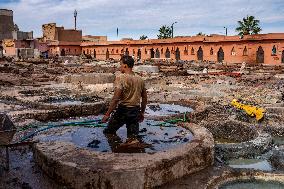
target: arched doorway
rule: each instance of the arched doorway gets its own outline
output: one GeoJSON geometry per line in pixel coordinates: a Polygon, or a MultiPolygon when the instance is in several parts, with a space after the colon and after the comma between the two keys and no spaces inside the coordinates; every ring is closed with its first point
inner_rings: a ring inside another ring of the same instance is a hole
{"type": "Polygon", "coordinates": [[[110,59],[109,58],[109,50],[107,48],[106,55],[106,60],[110,59]]]}
{"type": "Polygon", "coordinates": [[[62,49],[60,55],[61,56],[65,56],[65,51],[66,50],[62,49]]]}
{"type": "Polygon", "coordinates": [[[219,62],[223,62],[224,58],[224,52],[221,46],[217,54],[217,61],[219,62]]]}
{"type": "Polygon", "coordinates": [[[201,47],[200,46],[197,52],[197,57],[199,61],[203,61],[203,51],[201,47]]]}
{"type": "Polygon", "coordinates": [[[284,51],[283,49],[282,54],[281,63],[284,63],[284,51]]]}
{"type": "Polygon", "coordinates": [[[175,57],[177,61],[180,60],[180,51],[178,47],[175,52],[175,57]]]}
{"type": "Polygon", "coordinates": [[[155,53],[153,48],[150,50],[151,54],[150,52],[151,58],[153,58],[155,57],[155,53]]]}
{"type": "Polygon", "coordinates": [[[256,56],[256,63],[264,63],[264,52],[262,47],[260,46],[257,51],[256,56]]]}
{"type": "Polygon", "coordinates": [[[96,58],[96,50],[94,48],[94,58],[96,58]]]}
{"type": "Polygon", "coordinates": [[[4,47],[0,46],[0,58],[4,57],[3,56],[3,48],[4,47]]]}
{"type": "Polygon", "coordinates": [[[156,50],[155,54],[155,58],[160,58],[160,52],[157,48],[156,50]]]}
{"type": "Polygon", "coordinates": [[[170,58],[170,52],[168,48],[167,47],[165,54],[165,58],[170,58]]]}
{"type": "Polygon", "coordinates": [[[142,59],[141,58],[141,51],[142,50],[138,49],[137,54],[138,60],[142,59]]]}
{"type": "Polygon", "coordinates": [[[128,48],[126,48],[125,55],[128,56],[129,56],[129,52],[128,48]]]}

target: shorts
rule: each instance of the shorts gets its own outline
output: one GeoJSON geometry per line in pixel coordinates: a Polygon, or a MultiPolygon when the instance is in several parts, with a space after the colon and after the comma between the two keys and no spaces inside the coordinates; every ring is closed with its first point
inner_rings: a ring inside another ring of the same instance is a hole
{"type": "Polygon", "coordinates": [[[107,127],[104,131],[105,134],[116,134],[116,131],[125,124],[126,124],[127,132],[127,138],[135,138],[138,136],[139,132],[139,124],[140,112],[140,108],[139,106],[133,107],[128,107],[121,105],[120,104],[110,119],[107,127]]]}

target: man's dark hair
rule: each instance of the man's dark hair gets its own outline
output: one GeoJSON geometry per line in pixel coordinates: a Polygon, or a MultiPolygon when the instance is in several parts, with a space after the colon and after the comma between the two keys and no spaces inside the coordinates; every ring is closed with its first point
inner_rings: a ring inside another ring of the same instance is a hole
{"type": "Polygon", "coordinates": [[[126,64],[129,68],[133,68],[134,64],[134,60],[131,56],[125,55],[123,55],[120,60],[123,64],[126,64]]]}

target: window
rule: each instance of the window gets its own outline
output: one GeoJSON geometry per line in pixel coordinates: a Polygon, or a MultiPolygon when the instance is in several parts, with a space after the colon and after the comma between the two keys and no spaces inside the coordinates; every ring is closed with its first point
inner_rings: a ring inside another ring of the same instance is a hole
{"type": "Polygon", "coordinates": [[[213,55],[214,53],[213,48],[211,48],[210,51],[210,55],[213,55]]]}
{"type": "Polygon", "coordinates": [[[275,44],[272,49],[272,55],[276,55],[277,54],[277,50],[275,44]]]}
{"type": "Polygon", "coordinates": [[[87,54],[89,54],[89,49],[87,49],[87,54]]]}
{"type": "Polygon", "coordinates": [[[117,48],[116,52],[118,55],[119,50],[117,48]]]}
{"type": "Polygon", "coordinates": [[[243,56],[248,56],[248,51],[246,45],[243,51],[243,56]]]}
{"type": "Polygon", "coordinates": [[[147,49],[145,47],[145,54],[147,54],[147,49]]]}
{"type": "Polygon", "coordinates": [[[231,51],[231,55],[234,56],[236,56],[236,52],[234,48],[234,46],[231,51]]]}
{"type": "Polygon", "coordinates": [[[135,55],[135,50],[133,48],[133,55],[135,55]]]}
{"type": "Polygon", "coordinates": [[[161,50],[161,54],[163,54],[163,47],[161,50]]]}

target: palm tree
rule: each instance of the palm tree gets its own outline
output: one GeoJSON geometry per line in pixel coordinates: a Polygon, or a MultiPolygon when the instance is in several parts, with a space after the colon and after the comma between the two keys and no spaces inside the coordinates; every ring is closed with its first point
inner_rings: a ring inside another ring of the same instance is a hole
{"type": "Polygon", "coordinates": [[[164,39],[171,38],[172,36],[172,31],[171,27],[164,25],[159,29],[159,35],[157,35],[158,39],[164,39]]]}
{"type": "Polygon", "coordinates": [[[238,21],[239,28],[238,26],[236,29],[236,31],[240,33],[238,34],[242,36],[244,35],[248,35],[257,34],[262,30],[259,26],[260,21],[255,19],[255,17],[253,16],[248,16],[243,18],[243,21],[238,21]]]}

